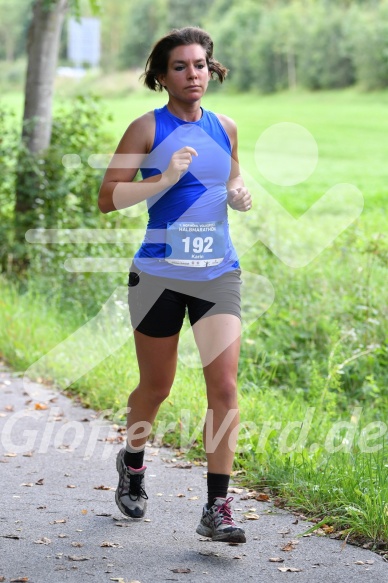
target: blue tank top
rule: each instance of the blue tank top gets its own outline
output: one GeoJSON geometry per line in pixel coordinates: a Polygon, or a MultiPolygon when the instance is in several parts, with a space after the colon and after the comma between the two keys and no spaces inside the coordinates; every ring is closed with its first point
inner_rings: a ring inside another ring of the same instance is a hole
{"type": "Polygon", "coordinates": [[[134,263],[139,270],[154,275],[185,280],[203,281],[212,279],[239,267],[238,257],[230,238],[227,214],[227,193],[226,184],[230,176],[231,164],[231,145],[228,135],[216,115],[209,111],[202,109],[202,116],[197,122],[186,122],[175,116],[165,107],[154,110],[156,126],[154,142],[150,153],[144,160],[140,169],[143,179],[160,173],[166,170],[173,153],[185,146],[192,146],[198,153],[197,157],[193,156],[189,169],[176,184],[147,199],[149,218],[144,239],[134,258],[134,263]]]}

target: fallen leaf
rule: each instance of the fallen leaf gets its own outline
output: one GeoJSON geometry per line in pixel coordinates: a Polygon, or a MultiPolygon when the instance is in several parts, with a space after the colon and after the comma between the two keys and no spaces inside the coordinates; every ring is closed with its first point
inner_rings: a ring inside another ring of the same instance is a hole
{"type": "Polygon", "coordinates": [[[49,407],[45,404],[40,403],[36,403],[34,408],[36,409],[34,410],[47,410],[48,408],[49,407]]]}
{"type": "Polygon", "coordinates": [[[99,486],[95,486],[94,489],[99,490],[109,490],[116,489],[108,486],[101,485],[99,486]]]}
{"type": "Polygon", "coordinates": [[[85,509],[83,509],[81,512],[81,514],[85,515],[89,512],[85,509]]]}
{"type": "Polygon", "coordinates": [[[66,523],[66,519],[58,519],[56,520],[52,521],[54,522],[50,522],[50,524],[57,524],[66,523]]]}
{"type": "Polygon", "coordinates": [[[124,548],[118,543],[116,543],[108,541],[103,541],[100,546],[102,547],[119,548],[124,548]]]}
{"type": "Polygon", "coordinates": [[[4,576],[0,576],[0,581],[1,583],[5,581],[5,577],[4,576]]]}
{"type": "Polygon", "coordinates": [[[44,485],[44,478],[42,478],[38,480],[35,482],[35,485],[44,485]]]}
{"type": "Polygon", "coordinates": [[[0,535],[0,537],[4,538],[8,538],[18,540],[20,539],[20,536],[16,534],[6,534],[4,535],[0,535]]]}
{"type": "Polygon", "coordinates": [[[275,562],[280,563],[284,562],[284,559],[280,557],[274,557],[269,559],[269,562],[275,562]]]}
{"type": "Polygon", "coordinates": [[[242,556],[234,556],[233,559],[242,559],[242,556]]]}
{"type": "Polygon", "coordinates": [[[111,515],[110,513],[96,513],[95,516],[108,517],[112,516],[111,515]]]}
{"type": "Polygon", "coordinates": [[[295,550],[296,544],[298,544],[294,541],[290,541],[280,550],[287,552],[294,550],[295,550]]]}
{"type": "Polygon", "coordinates": [[[8,405],[4,407],[4,410],[8,412],[13,412],[14,410],[14,406],[12,405],[8,405]]]}
{"type": "Polygon", "coordinates": [[[10,583],[25,583],[29,581],[29,578],[27,577],[20,577],[18,578],[10,579],[10,583]]]}
{"type": "Polygon", "coordinates": [[[256,500],[259,501],[263,501],[263,502],[271,500],[270,499],[270,498],[267,494],[263,493],[258,493],[255,497],[256,500]]]}
{"type": "Polygon", "coordinates": [[[252,513],[247,513],[246,515],[245,513],[245,518],[249,520],[258,520],[260,518],[259,515],[252,513]]]}
{"type": "Polygon", "coordinates": [[[34,543],[38,544],[42,544],[47,545],[51,544],[51,539],[50,539],[46,537],[41,537],[43,538],[34,541],[34,543]]]}
{"type": "Polygon", "coordinates": [[[181,469],[190,469],[192,468],[192,464],[188,463],[186,464],[182,463],[178,463],[170,467],[181,469]]]}
{"type": "Polygon", "coordinates": [[[290,533],[290,529],[288,528],[282,531],[278,531],[278,534],[280,534],[284,536],[285,536],[285,535],[290,533]]]}
{"type": "Polygon", "coordinates": [[[185,494],[181,493],[180,493],[176,496],[180,498],[185,497],[185,494]]]}
{"type": "Polygon", "coordinates": [[[357,561],[353,564],[360,565],[364,565],[365,564],[364,561],[363,561],[359,560],[361,561],[357,561]]]}
{"type": "Polygon", "coordinates": [[[90,557],[79,555],[80,556],[75,556],[69,555],[68,558],[69,560],[74,561],[83,561],[90,560],[90,557]]]}
{"type": "Polygon", "coordinates": [[[6,453],[5,452],[4,457],[17,457],[17,455],[18,454],[14,453],[8,452],[10,453],[6,453]]]}
{"type": "Polygon", "coordinates": [[[23,483],[20,485],[27,487],[32,487],[35,485],[32,483],[23,483]]]}
{"type": "Polygon", "coordinates": [[[22,454],[24,458],[25,457],[31,457],[33,456],[33,452],[31,452],[33,451],[22,454]]]}
{"type": "Polygon", "coordinates": [[[302,570],[302,569],[291,567],[278,567],[278,570],[282,572],[301,572],[302,570]]]}
{"type": "Polygon", "coordinates": [[[189,497],[188,500],[197,500],[200,498],[197,496],[192,496],[194,497],[189,497]]]}
{"type": "Polygon", "coordinates": [[[80,548],[84,546],[84,543],[78,542],[72,542],[71,545],[73,547],[80,548]]]}
{"type": "Polygon", "coordinates": [[[191,569],[187,568],[177,568],[173,569],[169,569],[173,572],[176,573],[190,573],[191,571],[191,569]]]}
{"type": "Polygon", "coordinates": [[[239,488],[231,487],[232,488],[228,488],[228,492],[237,494],[241,494],[245,491],[244,490],[243,488],[239,488]]]}
{"type": "Polygon", "coordinates": [[[76,487],[76,486],[71,484],[70,484],[65,487],[71,489],[77,488],[76,487]]]}

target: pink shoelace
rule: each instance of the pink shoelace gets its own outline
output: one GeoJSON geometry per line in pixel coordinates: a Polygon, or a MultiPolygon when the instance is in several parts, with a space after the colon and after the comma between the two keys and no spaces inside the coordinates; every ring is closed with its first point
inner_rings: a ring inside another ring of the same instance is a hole
{"type": "Polygon", "coordinates": [[[222,523],[227,524],[233,525],[234,524],[231,512],[231,509],[229,505],[233,500],[233,497],[228,497],[223,504],[218,507],[218,511],[222,516],[222,523]]]}

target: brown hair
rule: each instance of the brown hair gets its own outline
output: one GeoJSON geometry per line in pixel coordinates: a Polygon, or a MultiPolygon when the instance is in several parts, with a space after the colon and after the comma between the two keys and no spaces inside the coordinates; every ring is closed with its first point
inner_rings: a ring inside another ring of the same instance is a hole
{"type": "Polygon", "coordinates": [[[228,71],[224,66],[213,58],[213,42],[209,34],[203,30],[197,27],[186,27],[181,29],[174,29],[155,43],[146,63],[145,70],[142,76],[144,79],[144,84],[150,89],[156,91],[162,91],[163,87],[159,82],[157,77],[161,74],[167,74],[168,62],[171,51],[178,46],[195,44],[199,44],[205,50],[206,56],[206,62],[212,77],[217,76],[220,83],[224,81],[228,71]]]}

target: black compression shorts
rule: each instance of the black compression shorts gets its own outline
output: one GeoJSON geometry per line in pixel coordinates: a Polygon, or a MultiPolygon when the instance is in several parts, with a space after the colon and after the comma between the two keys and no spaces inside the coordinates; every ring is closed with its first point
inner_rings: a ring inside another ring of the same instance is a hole
{"type": "Polygon", "coordinates": [[[138,331],[146,335],[154,337],[166,337],[177,334],[181,330],[187,308],[190,324],[194,325],[199,319],[216,314],[232,314],[241,319],[241,311],[240,290],[241,282],[240,275],[242,270],[236,269],[226,273],[219,277],[208,281],[188,281],[154,276],[140,271],[132,264],[128,279],[128,301],[132,327],[138,331]]]}

